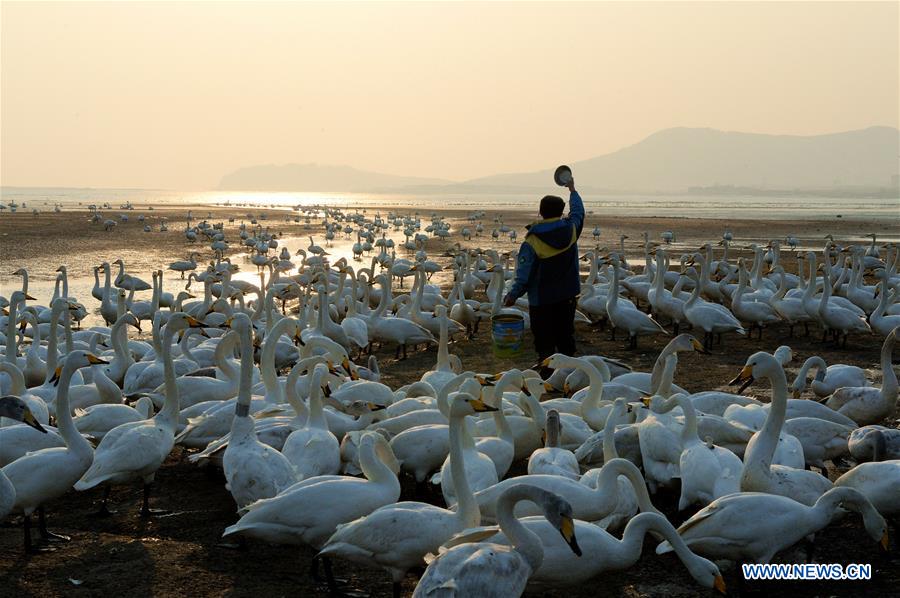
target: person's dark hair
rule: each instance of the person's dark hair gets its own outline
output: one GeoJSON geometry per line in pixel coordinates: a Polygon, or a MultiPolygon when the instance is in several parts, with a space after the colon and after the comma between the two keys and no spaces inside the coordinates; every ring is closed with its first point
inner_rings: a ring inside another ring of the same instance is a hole
{"type": "Polygon", "coordinates": [[[539,212],[542,218],[553,218],[562,216],[565,205],[564,201],[561,197],[550,195],[542,197],[540,204],[539,212]]]}

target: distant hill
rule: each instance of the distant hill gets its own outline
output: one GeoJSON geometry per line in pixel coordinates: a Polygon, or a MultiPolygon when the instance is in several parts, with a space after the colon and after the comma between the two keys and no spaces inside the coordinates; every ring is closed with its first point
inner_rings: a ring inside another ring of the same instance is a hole
{"type": "Polygon", "coordinates": [[[374,192],[422,185],[445,185],[450,183],[445,180],[391,175],[364,171],[347,166],[339,166],[312,164],[286,164],[282,165],[261,165],[242,168],[227,175],[220,180],[219,190],[296,191],[374,192]]]}
{"type": "MultiPolygon", "coordinates": [[[[606,155],[569,164],[580,187],[624,191],[687,191],[689,187],[733,186],[766,189],[817,189],[859,187],[891,187],[898,172],[898,157],[900,153],[900,130],[888,127],[873,127],[865,129],[817,136],[770,135],[720,131],[706,128],[673,128],[660,131],[635,144],[606,155]]],[[[551,168],[540,172],[496,175],[472,180],[461,184],[465,187],[547,187],[553,172],[551,168]]]]}
{"type": "MultiPolygon", "coordinates": [[[[729,188],[767,190],[824,190],[885,189],[897,186],[900,155],[900,131],[890,127],[871,127],[866,129],[815,136],[770,135],[720,131],[706,128],[673,128],[660,131],[635,144],[602,156],[570,163],[579,187],[586,190],[620,192],[686,192],[691,188],[729,188]]],[[[508,193],[551,188],[553,167],[538,172],[501,174],[460,182],[366,172],[351,167],[310,164],[254,165],[224,176],[218,187],[223,190],[376,192],[395,191],[434,193],[508,193]]]]}

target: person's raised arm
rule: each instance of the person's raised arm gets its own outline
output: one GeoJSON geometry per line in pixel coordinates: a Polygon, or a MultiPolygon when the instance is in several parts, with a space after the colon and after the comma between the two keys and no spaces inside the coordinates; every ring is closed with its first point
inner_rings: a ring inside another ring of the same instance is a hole
{"type": "Polygon", "coordinates": [[[585,212],[583,202],[579,194],[575,189],[574,178],[572,178],[567,185],[570,192],[569,207],[569,219],[576,227],[577,234],[580,235],[582,230],[585,216],[585,212]]]}

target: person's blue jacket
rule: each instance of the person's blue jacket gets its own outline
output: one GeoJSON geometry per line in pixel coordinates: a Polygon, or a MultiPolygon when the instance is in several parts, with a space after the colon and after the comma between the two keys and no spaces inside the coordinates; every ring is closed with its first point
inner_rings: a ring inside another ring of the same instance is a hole
{"type": "Polygon", "coordinates": [[[569,205],[569,215],[564,218],[553,218],[540,220],[528,226],[528,232],[518,254],[515,281],[508,295],[515,299],[527,292],[529,304],[533,306],[550,304],[575,297],[580,294],[580,281],[578,259],[577,240],[582,231],[585,213],[582,200],[578,192],[573,190],[570,194],[569,205]]]}

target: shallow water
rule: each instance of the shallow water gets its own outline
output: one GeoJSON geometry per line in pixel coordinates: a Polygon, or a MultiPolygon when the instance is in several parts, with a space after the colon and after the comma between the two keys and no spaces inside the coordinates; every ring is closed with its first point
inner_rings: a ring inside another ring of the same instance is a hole
{"type": "MultiPolygon", "coordinates": [[[[18,204],[18,211],[49,210],[58,205],[62,210],[85,208],[91,204],[112,206],[108,211],[119,211],[128,201],[137,209],[146,209],[150,206],[207,205],[262,207],[329,206],[360,210],[395,209],[423,214],[436,210],[534,211],[539,192],[516,194],[409,194],[285,192],[238,192],[216,191],[190,192],[162,190],[72,189],[19,188],[3,187],[0,191],[0,203],[7,206],[11,203],[18,204]]],[[[767,220],[796,219],[802,220],[840,218],[848,220],[892,219],[900,223],[900,198],[771,197],[726,195],[595,195],[583,193],[587,211],[610,216],[677,216],[689,218],[745,218],[767,220]]],[[[559,193],[560,189],[548,186],[545,193],[559,193]]]]}

